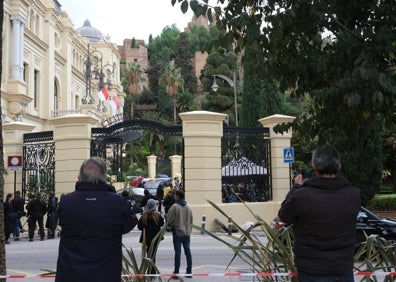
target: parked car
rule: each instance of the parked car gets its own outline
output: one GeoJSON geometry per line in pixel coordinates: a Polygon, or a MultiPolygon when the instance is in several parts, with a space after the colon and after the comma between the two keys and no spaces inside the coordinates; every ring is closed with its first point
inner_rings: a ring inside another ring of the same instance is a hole
{"type": "MultiPolygon", "coordinates": [[[[357,239],[357,243],[366,242],[366,236],[374,235],[378,235],[383,238],[387,240],[391,243],[396,243],[396,220],[389,219],[381,217],[373,212],[362,206],[361,209],[357,216],[356,233],[357,239]]],[[[271,227],[274,231],[278,231],[282,229],[285,225],[277,216],[271,223],[271,227]]]]}
{"type": "Polygon", "coordinates": [[[144,195],[144,188],[139,187],[135,187],[131,186],[130,187],[123,189],[121,189],[117,190],[117,194],[121,195],[123,191],[127,191],[128,192],[130,197],[132,198],[139,206],[141,202],[144,195]]]}
{"type": "Polygon", "coordinates": [[[165,182],[162,180],[155,179],[157,180],[148,181],[144,183],[144,189],[148,189],[151,194],[156,195],[157,191],[157,189],[161,184],[164,185],[165,185],[165,182]]]}
{"type": "Polygon", "coordinates": [[[358,221],[356,226],[357,234],[357,241],[362,242],[366,240],[365,233],[369,236],[373,234],[378,235],[392,243],[396,243],[396,220],[394,220],[382,217],[369,210],[366,208],[362,207],[358,215],[358,221]]]}

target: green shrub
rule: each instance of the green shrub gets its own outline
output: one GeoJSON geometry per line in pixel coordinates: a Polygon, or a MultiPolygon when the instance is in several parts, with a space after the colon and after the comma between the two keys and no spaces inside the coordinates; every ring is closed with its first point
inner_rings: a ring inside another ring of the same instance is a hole
{"type": "Polygon", "coordinates": [[[392,211],[396,210],[396,195],[394,194],[391,194],[387,195],[377,195],[367,203],[367,208],[371,210],[378,211],[392,211]]]}

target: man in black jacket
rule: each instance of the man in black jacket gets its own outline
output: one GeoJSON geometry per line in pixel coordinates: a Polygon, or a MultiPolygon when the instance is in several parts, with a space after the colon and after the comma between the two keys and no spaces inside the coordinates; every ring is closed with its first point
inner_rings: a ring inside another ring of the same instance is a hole
{"type": "Polygon", "coordinates": [[[46,212],[46,203],[42,200],[40,192],[36,192],[34,198],[30,199],[26,207],[27,211],[28,220],[29,234],[29,241],[31,242],[33,241],[35,229],[37,224],[39,228],[39,234],[42,242],[44,239],[45,233],[44,231],[43,218],[46,212]]]}
{"type": "Polygon", "coordinates": [[[314,151],[312,158],[312,165],[315,176],[303,182],[301,175],[294,179],[296,184],[281,205],[278,215],[283,222],[293,225],[295,262],[298,272],[298,278],[300,282],[313,281],[332,281],[353,282],[353,259],[356,240],[356,233],[355,229],[357,218],[361,205],[361,191],[350,185],[347,180],[336,175],[341,167],[341,160],[339,154],[330,146],[326,145],[314,151]]]}
{"type": "Polygon", "coordinates": [[[122,235],[127,233],[133,228],[133,223],[130,210],[124,199],[115,193],[113,187],[106,183],[106,162],[97,156],[84,161],[80,169],[76,191],[62,196],[59,203],[58,211],[59,223],[61,230],[56,276],[55,282],[80,282],[93,281],[98,282],[121,281],[122,259],[122,235]]]}
{"type": "Polygon", "coordinates": [[[11,202],[12,207],[13,211],[14,224],[13,229],[13,236],[15,241],[18,241],[19,239],[20,232],[24,232],[23,227],[21,223],[21,217],[26,214],[25,213],[24,208],[25,202],[21,195],[20,191],[16,191],[14,197],[11,202]]]}

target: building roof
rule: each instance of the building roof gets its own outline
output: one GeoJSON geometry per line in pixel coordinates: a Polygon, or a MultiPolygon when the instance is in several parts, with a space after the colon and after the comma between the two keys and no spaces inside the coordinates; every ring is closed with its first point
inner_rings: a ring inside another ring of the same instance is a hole
{"type": "Polygon", "coordinates": [[[87,39],[91,42],[97,42],[103,40],[103,36],[102,32],[95,28],[91,26],[91,24],[89,20],[85,20],[83,27],[77,28],[76,31],[80,33],[82,37],[88,38],[87,39]]]}

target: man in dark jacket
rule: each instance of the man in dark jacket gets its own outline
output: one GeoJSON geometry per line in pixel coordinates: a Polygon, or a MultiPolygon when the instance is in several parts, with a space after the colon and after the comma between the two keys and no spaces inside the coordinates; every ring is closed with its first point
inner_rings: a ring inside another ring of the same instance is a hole
{"type": "Polygon", "coordinates": [[[55,282],[80,282],[93,281],[98,282],[121,281],[122,259],[122,235],[128,233],[132,228],[133,223],[127,203],[115,193],[111,186],[106,183],[106,164],[104,160],[98,157],[93,157],[83,162],[80,170],[75,192],[61,196],[58,209],[59,224],[61,228],[59,250],[55,282]]]}
{"type": "Polygon", "coordinates": [[[303,182],[301,175],[293,180],[298,184],[287,195],[281,206],[278,215],[283,222],[293,225],[295,262],[298,272],[298,281],[334,281],[353,282],[353,259],[356,240],[356,227],[357,215],[361,206],[361,195],[360,190],[350,186],[347,180],[336,175],[341,167],[341,160],[339,154],[330,146],[326,145],[314,151],[312,158],[312,165],[315,176],[303,182]]]}
{"type": "Polygon", "coordinates": [[[46,223],[47,233],[47,238],[50,239],[54,239],[55,237],[55,229],[56,231],[58,221],[57,214],[58,199],[55,195],[54,192],[50,192],[49,195],[48,203],[47,208],[47,219],[46,223]]]}
{"type": "Polygon", "coordinates": [[[45,233],[44,231],[43,218],[46,212],[46,203],[42,200],[40,192],[36,192],[34,197],[29,201],[26,207],[27,211],[28,220],[29,234],[29,241],[31,242],[33,241],[35,229],[37,224],[39,228],[39,234],[42,242],[44,239],[45,233]]]}
{"type": "Polygon", "coordinates": [[[11,203],[13,210],[14,223],[13,230],[13,236],[15,241],[18,241],[19,239],[20,232],[24,232],[23,227],[21,223],[21,217],[26,214],[25,213],[24,208],[25,202],[21,195],[20,191],[16,191],[13,199],[11,203]]]}

